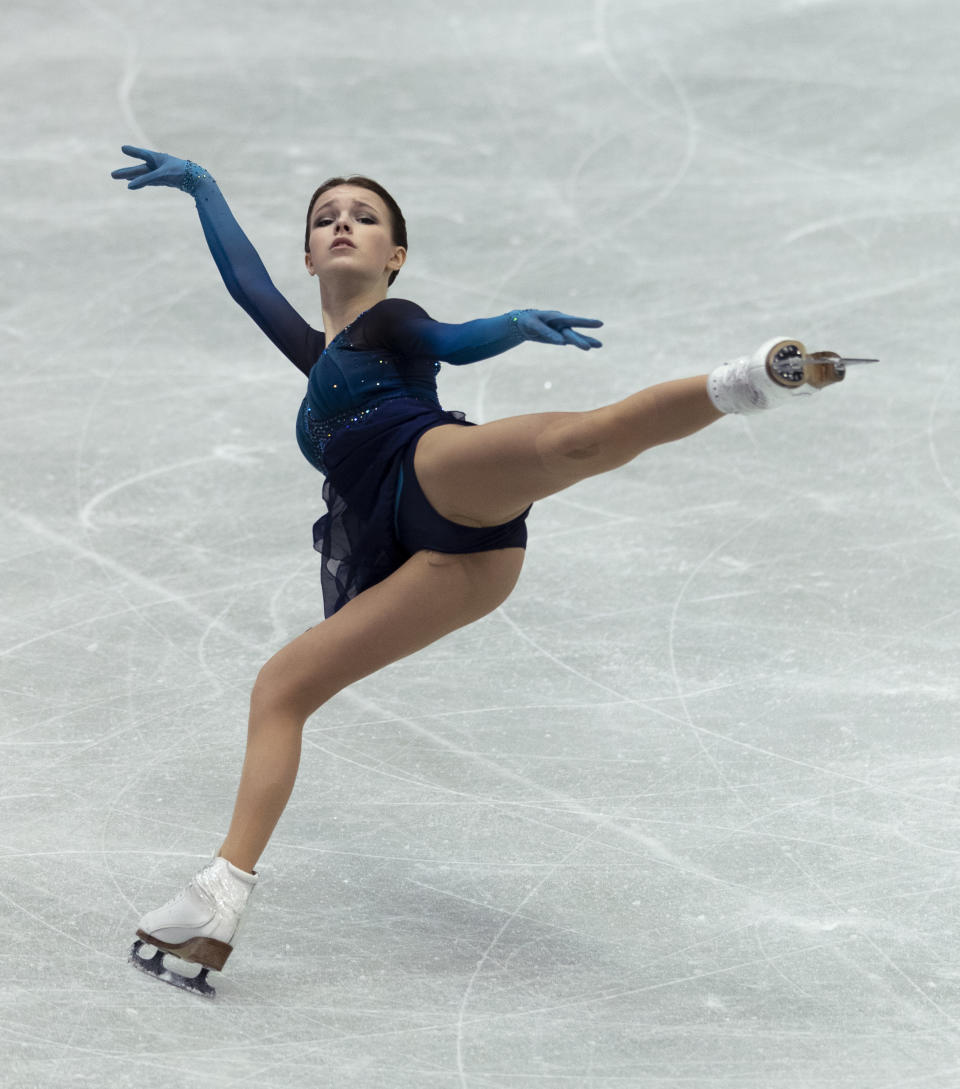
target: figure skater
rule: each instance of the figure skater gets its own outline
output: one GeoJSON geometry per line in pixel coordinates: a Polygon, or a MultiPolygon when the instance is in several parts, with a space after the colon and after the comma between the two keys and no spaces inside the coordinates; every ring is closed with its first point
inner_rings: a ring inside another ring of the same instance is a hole
{"type": "Polygon", "coordinates": [[[206,972],[224,968],[242,913],[258,879],[254,869],[288,801],[297,774],[304,723],[341,689],[496,609],[508,597],[521,571],[526,540],[525,518],[533,502],[633,459],[649,448],[691,435],[729,413],[749,413],[773,407],[843,378],[847,361],[832,353],[808,354],[801,341],[776,337],[749,357],[718,366],[712,373],[666,382],[595,410],[521,415],[476,426],[440,407],[435,380],[441,361],[457,365],[483,360],[530,340],[592,351],[602,344],[580,329],[597,329],[601,321],[528,308],[460,324],[440,324],[414,303],[386,297],[408,254],[402,210],[381,184],[361,176],[331,178],[318,188],[307,206],[305,268],[319,283],[323,332],[309,326],[277,290],[211,176],[200,165],[160,153],[124,145],[123,153],[143,161],[112,172],[132,189],[166,185],[193,195],[207,243],[229,293],[308,380],[295,431],[304,457],[326,477],[323,492],[327,510],[314,527],[314,545],[323,558],[320,573],[325,619],[284,647],[262,667],[252,690],[245,758],[229,831],[218,852],[175,899],[141,918],[131,957],[137,966],[173,984],[212,996],[206,972]],[[203,967],[192,979],[163,965],[166,952],[203,967]],[[144,943],[156,950],[150,958],[138,954],[144,943]]]}

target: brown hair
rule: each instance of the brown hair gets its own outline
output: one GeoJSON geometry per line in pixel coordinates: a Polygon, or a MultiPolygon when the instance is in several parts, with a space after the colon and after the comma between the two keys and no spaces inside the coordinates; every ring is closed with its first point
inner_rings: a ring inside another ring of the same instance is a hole
{"type": "MultiPolygon", "coordinates": [[[[311,218],[314,206],[318,198],[328,190],[341,185],[350,185],[369,190],[375,193],[384,201],[391,218],[392,240],[395,245],[408,249],[406,225],[403,214],[398,204],[386,189],[377,182],[365,176],[354,175],[347,177],[338,177],[330,178],[319,186],[312,196],[308,205],[305,235],[305,252],[309,252],[309,241],[311,230],[311,218]]],[[[400,270],[396,270],[391,273],[388,283],[392,284],[398,275],[400,270]]]]}

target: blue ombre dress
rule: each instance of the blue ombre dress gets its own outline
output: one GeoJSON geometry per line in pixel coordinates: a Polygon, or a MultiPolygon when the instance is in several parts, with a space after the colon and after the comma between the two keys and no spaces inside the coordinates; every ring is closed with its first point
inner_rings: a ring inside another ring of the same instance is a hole
{"type": "Polygon", "coordinates": [[[325,615],[330,616],[359,593],[381,581],[421,548],[458,554],[526,545],[525,514],[499,527],[469,528],[442,518],[427,502],[413,472],[413,452],[422,433],[440,424],[469,425],[462,415],[441,409],[435,380],[442,361],[458,365],[492,357],[522,342],[515,310],[501,316],[452,325],[434,321],[420,306],[402,299],[386,299],[365,312],[327,344],[323,333],[311,327],[275,288],[257,253],[237,223],[215,181],[203,171],[191,187],[208,244],[228,291],[276,346],[307,376],[307,391],[298,413],[296,435],[305,458],[326,477],[323,494],[328,510],[313,526],[314,546],[324,558],[321,580],[325,615]]]}

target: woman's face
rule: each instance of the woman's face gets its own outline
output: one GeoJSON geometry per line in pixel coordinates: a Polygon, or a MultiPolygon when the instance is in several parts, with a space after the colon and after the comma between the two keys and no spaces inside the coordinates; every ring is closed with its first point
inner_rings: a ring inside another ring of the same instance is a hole
{"type": "Polygon", "coordinates": [[[352,185],[341,185],[325,191],[317,198],[311,211],[309,245],[305,260],[308,272],[319,277],[322,283],[332,278],[365,279],[376,281],[382,277],[387,280],[391,273],[401,267],[405,259],[405,250],[393,242],[391,216],[383,200],[372,191],[352,185]]]}

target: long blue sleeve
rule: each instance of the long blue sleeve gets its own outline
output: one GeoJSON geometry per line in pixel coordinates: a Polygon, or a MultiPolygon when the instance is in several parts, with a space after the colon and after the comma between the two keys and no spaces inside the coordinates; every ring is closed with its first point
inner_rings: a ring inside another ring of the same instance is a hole
{"type": "Polygon", "coordinates": [[[460,324],[449,324],[435,321],[418,305],[404,299],[387,299],[370,312],[371,324],[364,331],[364,338],[372,344],[378,341],[408,359],[431,359],[459,365],[480,361],[510,349],[525,341],[517,326],[518,310],[494,317],[477,319],[460,324]]]}
{"type": "Polygon", "coordinates": [[[204,172],[189,189],[195,197],[197,210],[208,246],[229,293],[265,334],[304,374],[308,374],[324,346],[324,334],[312,328],[290,304],[274,285],[257,252],[238,224],[214,179],[204,172]]]}

